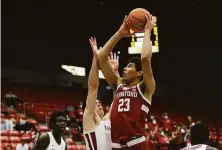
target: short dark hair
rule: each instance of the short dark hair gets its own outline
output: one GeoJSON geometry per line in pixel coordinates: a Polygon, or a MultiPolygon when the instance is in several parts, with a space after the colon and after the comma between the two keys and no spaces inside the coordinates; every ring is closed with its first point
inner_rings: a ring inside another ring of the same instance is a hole
{"type": "Polygon", "coordinates": [[[191,129],[191,143],[192,145],[201,144],[206,144],[208,142],[209,136],[209,130],[207,126],[201,123],[196,123],[191,129]]]}
{"type": "Polygon", "coordinates": [[[49,124],[50,129],[51,128],[56,124],[57,118],[57,117],[62,116],[66,118],[66,116],[65,112],[61,111],[55,111],[57,112],[53,112],[50,117],[49,124]]]}
{"type": "Polygon", "coordinates": [[[142,71],[142,63],[140,58],[138,57],[134,57],[130,58],[128,63],[134,63],[135,65],[136,71],[142,71]]]}

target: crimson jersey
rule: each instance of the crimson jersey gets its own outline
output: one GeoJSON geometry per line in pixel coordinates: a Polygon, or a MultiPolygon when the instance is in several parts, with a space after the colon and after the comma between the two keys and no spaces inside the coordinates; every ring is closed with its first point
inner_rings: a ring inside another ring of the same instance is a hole
{"type": "Polygon", "coordinates": [[[120,143],[119,139],[126,137],[133,137],[144,136],[145,132],[145,120],[147,117],[151,103],[145,98],[140,89],[139,84],[130,88],[123,84],[122,84],[118,86],[112,108],[111,115],[111,128],[112,126],[111,134],[112,142],[115,143],[120,143]]]}

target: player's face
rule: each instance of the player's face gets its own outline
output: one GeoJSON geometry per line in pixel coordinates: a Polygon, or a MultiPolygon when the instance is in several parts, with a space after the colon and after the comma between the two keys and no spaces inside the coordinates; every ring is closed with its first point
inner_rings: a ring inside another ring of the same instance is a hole
{"type": "Polygon", "coordinates": [[[99,116],[102,117],[104,116],[104,111],[100,101],[98,100],[96,100],[96,111],[99,116]]]}
{"type": "Polygon", "coordinates": [[[66,129],[67,123],[67,119],[63,116],[58,116],[56,122],[56,126],[55,124],[56,128],[57,129],[62,131],[62,132],[66,129]]]}
{"type": "Polygon", "coordinates": [[[139,74],[136,70],[135,64],[133,63],[129,63],[123,70],[122,79],[126,81],[131,82],[135,80],[139,75],[139,74]]]}

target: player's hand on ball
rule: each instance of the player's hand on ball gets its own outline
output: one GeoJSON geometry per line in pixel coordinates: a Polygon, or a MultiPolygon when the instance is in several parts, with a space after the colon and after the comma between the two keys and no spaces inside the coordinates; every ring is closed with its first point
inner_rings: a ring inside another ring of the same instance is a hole
{"type": "Polygon", "coordinates": [[[129,37],[131,35],[130,30],[130,29],[127,25],[127,20],[126,22],[127,18],[127,15],[126,15],[122,24],[119,30],[120,33],[122,37],[129,37]]]}
{"type": "Polygon", "coordinates": [[[119,64],[119,57],[116,53],[112,53],[112,51],[110,55],[108,58],[110,64],[112,68],[115,72],[118,72],[119,64]]]}
{"type": "Polygon", "coordinates": [[[91,47],[95,58],[96,57],[97,57],[99,53],[99,50],[98,50],[96,38],[92,38],[92,36],[89,40],[91,47]]]}
{"type": "Polygon", "coordinates": [[[154,26],[155,22],[154,21],[154,17],[151,15],[146,14],[145,17],[146,15],[147,22],[145,27],[145,31],[148,30],[150,31],[148,32],[151,32],[154,26]]]}

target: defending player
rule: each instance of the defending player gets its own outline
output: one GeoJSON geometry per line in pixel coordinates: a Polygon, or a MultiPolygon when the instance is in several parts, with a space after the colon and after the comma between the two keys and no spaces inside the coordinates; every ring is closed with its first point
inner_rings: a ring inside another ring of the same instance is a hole
{"type": "MultiPolygon", "coordinates": [[[[104,118],[104,113],[103,108],[99,100],[96,100],[98,90],[99,82],[98,68],[97,64],[96,53],[94,53],[94,55],[92,65],[89,76],[88,83],[88,94],[87,98],[86,103],[83,104],[84,115],[83,116],[83,123],[84,137],[86,142],[86,146],[87,150],[112,150],[111,133],[110,110],[104,118]]],[[[118,68],[119,64],[118,61],[118,57],[116,57],[116,54],[112,55],[112,53],[109,62],[114,68],[113,69],[118,72],[118,68]]],[[[95,42],[94,39],[90,39],[90,43],[93,49],[92,43],[95,42]]],[[[97,49],[97,47],[93,47],[95,48],[97,49]]]]}

